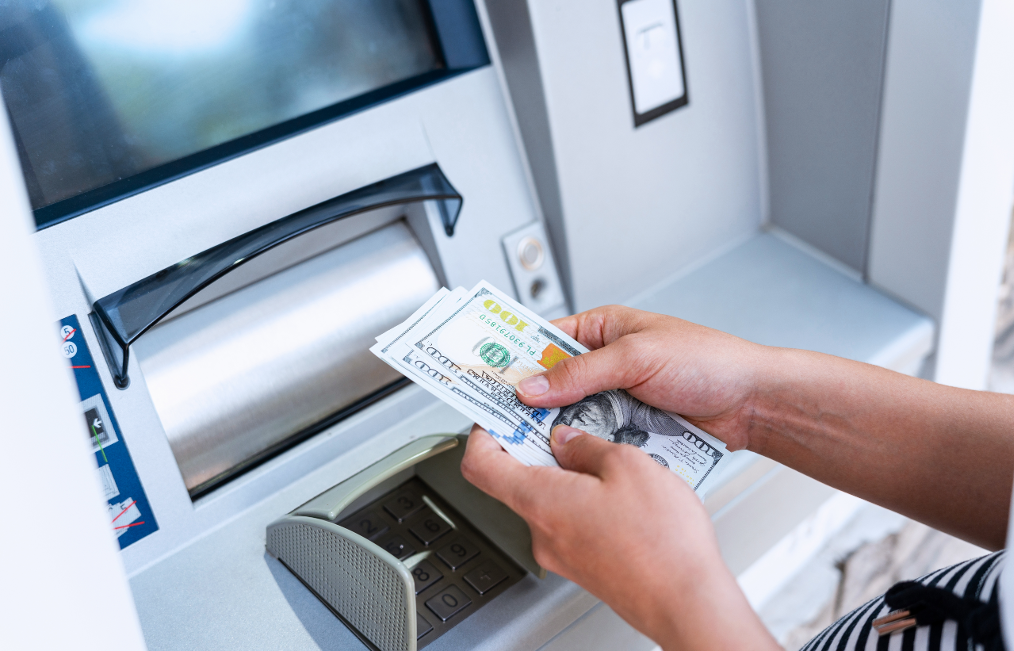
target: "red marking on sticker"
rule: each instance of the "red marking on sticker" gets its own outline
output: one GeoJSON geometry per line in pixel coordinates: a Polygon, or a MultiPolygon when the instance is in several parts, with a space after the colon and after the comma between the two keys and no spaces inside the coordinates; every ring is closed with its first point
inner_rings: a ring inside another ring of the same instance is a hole
{"type": "Polygon", "coordinates": [[[136,500],[134,500],[117,515],[111,522],[114,522],[121,516],[132,506],[136,504],[136,500]]]}
{"type": "Polygon", "coordinates": [[[142,521],[138,522],[120,526],[114,527],[114,530],[132,527],[142,525],[146,522],[142,521]]]}
{"type": "Polygon", "coordinates": [[[75,365],[77,366],[72,366],[69,368],[76,369],[84,369],[91,368],[91,366],[89,365],[75,365]]]}
{"type": "Polygon", "coordinates": [[[76,331],[76,329],[73,329],[64,337],[63,342],[66,342],[69,338],[73,336],[73,335],[76,331]]]}

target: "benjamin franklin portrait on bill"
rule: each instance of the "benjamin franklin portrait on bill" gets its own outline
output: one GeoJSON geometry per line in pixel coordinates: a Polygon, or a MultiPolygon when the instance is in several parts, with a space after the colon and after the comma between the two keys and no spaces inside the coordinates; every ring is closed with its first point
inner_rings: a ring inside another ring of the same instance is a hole
{"type": "Polygon", "coordinates": [[[663,411],[640,402],[622,390],[610,390],[589,396],[569,406],[562,408],[552,425],[564,424],[583,430],[588,433],[610,441],[642,447],[646,444],[651,434],[667,436],[682,436],[687,430],[663,411]]]}

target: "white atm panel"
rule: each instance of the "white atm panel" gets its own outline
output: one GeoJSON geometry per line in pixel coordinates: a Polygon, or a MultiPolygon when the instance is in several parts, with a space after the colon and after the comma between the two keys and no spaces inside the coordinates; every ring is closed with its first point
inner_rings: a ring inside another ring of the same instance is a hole
{"type": "MultiPolygon", "coordinates": [[[[626,53],[621,8],[641,3],[534,2],[507,0],[488,4],[491,23],[502,47],[503,65],[550,234],[575,311],[630,299],[647,287],[674,277],[679,271],[756,232],[765,217],[761,108],[751,4],[735,0],[678,3],[679,40],[688,104],[638,126],[632,113],[626,53]]],[[[673,3],[643,5],[648,9],[673,3]]]]}

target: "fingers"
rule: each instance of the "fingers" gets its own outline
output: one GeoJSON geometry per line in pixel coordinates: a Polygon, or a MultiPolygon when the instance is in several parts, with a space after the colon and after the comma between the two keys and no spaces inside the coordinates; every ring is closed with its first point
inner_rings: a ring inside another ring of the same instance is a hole
{"type": "Polygon", "coordinates": [[[582,315],[572,315],[552,320],[550,323],[561,330],[573,339],[577,340],[577,335],[579,320],[582,315]]]}
{"type": "Polygon", "coordinates": [[[606,479],[620,469],[626,469],[637,463],[637,455],[643,454],[628,446],[621,445],[602,439],[566,425],[558,425],[552,432],[551,442],[554,455],[564,469],[591,475],[606,479]]]}
{"type": "Polygon", "coordinates": [[[587,396],[606,390],[621,388],[626,389],[637,384],[644,369],[636,358],[636,352],[617,342],[612,345],[561,361],[544,373],[523,379],[517,386],[518,397],[528,405],[536,407],[555,407],[572,404],[587,396]]]}
{"type": "Polygon", "coordinates": [[[609,344],[623,336],[643,329],[654,315],[638,310],[616,305],[604,306],[552,321],[554,325],[589,349],[597,349],[609,344]]]}
{"type": "Polygon", "coordinates": [[[588,348],[592,352],[558,362],[546,372],[523,380],[517,385],[518,397],[528,405],[538,407],[554,407],[571,404],[587,396],[601,391],[620,388],[628,389],[640,382],[645,373],[649,371],[639,358],[638,347],[623,337],[645,329],[652,314],[620,306],[606,306],[553,321],[555,325],[588,348]]]}
{"type": "Polygon", "coordinates": [[[474,425],[467,440],[466,450],[461,465],[461,471],[465,479],[481,490],[515,510],[515,505],[520,502],[526,489],[532,490],[529,468],[508,454],[493,437],[478,425],[474,425]]]}

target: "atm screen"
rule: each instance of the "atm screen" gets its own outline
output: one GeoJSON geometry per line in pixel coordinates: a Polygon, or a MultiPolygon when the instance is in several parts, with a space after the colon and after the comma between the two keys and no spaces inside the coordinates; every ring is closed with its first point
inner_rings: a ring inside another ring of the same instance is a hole
{"type": "Polygon", "coordinates": [[[420,0],[12,0],[0,9],[0,86],[7,107],[37,224],[43,227],[411,89],[439,77],[446,66],[428,2],[420,0]]]}

